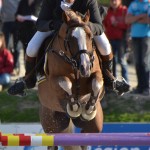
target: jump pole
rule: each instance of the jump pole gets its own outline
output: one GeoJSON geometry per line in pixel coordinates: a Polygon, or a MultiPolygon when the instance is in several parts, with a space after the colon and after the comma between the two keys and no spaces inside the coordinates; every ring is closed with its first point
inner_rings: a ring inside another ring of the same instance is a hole
{"type": "Polygon", "coordinates": [[[58,134],[31,134],[27,133],[19,134],[8,134],[0,133],[0,141],[2,146],[65,146],[78,145],[87,146],[87,145],[94,146],[95,145],[112,146],[116,145],[119,146],[150,146],[150,133],[70,133],[64,134],[66,133],[58,134]]]}

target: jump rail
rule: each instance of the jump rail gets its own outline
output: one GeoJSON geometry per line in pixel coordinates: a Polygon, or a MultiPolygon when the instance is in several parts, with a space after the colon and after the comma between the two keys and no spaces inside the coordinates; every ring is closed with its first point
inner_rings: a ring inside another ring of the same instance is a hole
{"type": "Polygon", "coordinates": [[[91,145],[91,146],[95,145],[112,146],[116,145],[121,146],[150,146],[150,133],[81,133],[55,134],[31,134],[27,133],[23,134],[5,134],[0,132],[0,142],[2,146],[62,146],[81,145],[85,146],[87,145],[91,145]]]}

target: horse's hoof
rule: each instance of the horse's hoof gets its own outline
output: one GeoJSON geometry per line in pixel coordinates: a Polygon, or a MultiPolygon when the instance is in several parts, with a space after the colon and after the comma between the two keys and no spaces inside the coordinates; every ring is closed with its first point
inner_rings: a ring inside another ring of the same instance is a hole
{"type": "Polygon", "coordinates": [[[82,108],[82,112],[81,116],[80,116],[82,120],[87,121],[89,121],[95,118],[97,111],[97,109],[94,109],[91,113],[87,113],[86,106],[87,105],[83,105],[82,108]]]}
{"type": "Polygon", "coordinates": [[[74,111],[71,109],[69,104],[67,104],[67,108],[66,106],[67,109],[67,112],[69,116],[69,117],[74,118],[76,118],[80,116],[82,112],[82,108],[80,104],[78,102],[77,106],[78,104],[78,107],[76,111],[74,111]]]}

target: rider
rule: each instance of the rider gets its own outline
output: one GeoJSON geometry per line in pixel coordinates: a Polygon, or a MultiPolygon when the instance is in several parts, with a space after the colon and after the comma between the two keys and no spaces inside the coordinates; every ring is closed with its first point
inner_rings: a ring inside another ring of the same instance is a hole
{"type": "Polygon", "coordinates": [[[11,95],[21,95],[24,93],[24,89],[27,88],[29,89],[34,87],[36,83],[36,75],[35,71],[32,71],[35,66],[35,62],[38,51],[42,43],[54,30],[58,30],[62,22],[62,14],[63,10],[70,8],[75,11],[77,11],[83,14],[85,14],[89,9],[90,15],[90,22],[88,25],[91,29],[94,35],[94,40],[98,49],[99,50],[102,61],[102,69],[104,80],[105,87],[109,87],[111,89],[115,91],[120,95],[124,93],[129,91],[129,84],[124,80],[120,81],[115,78],[112,74],[112,62],[113,56],[110,44],[105,34],[104,35],[104,31],[102,23],[102,19],[100,16],[97,0],[43,0],[43,2],[39,17],[36,24],[38,30],[33,37],[29,43],[26,52],[26,72],[25,77],[21,80],[17,82],[8,89],[8,93],[11,95]]]}

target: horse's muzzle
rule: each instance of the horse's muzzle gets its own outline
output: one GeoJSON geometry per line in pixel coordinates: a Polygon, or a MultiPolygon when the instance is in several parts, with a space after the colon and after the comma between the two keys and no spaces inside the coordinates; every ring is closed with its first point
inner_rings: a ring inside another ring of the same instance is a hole
{"type": "Polygon", "coordinates": [[[87,70],[83,65],[80,65],[79,69],[80,71],[81,76],[84,77],[90,77],[91,73],[90,67],[89,66],[87,70]]]}

